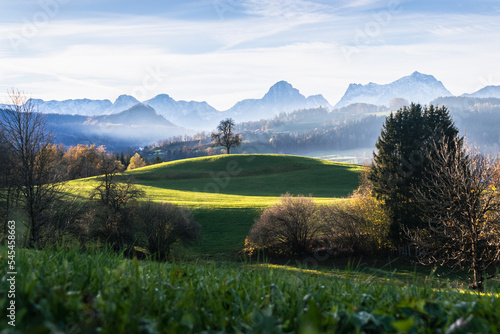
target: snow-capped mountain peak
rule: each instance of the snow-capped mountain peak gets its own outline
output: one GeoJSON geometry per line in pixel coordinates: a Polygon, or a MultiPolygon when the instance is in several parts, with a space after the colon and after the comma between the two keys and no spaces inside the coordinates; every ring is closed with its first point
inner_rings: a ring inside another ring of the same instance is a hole
{"type": "Polygon", "coordinates": [[[137,99],[132,96],[128,95],[120,95],[115,101],[111,107],[109,107],[106,113],[112,114],[113,113],[117,113],[128,109],[140,103],[137,99]]]}
{"type": "Polygon", "coordinates": [[[289,83],[285,81],[279,81],[270,87],[267,93],[260,99],[249,99],[243,100],[237,103],[231,108],[225,112],[227,114],[238,122],[253,120],[264,118],[269,118],[274,116],[281,112],[289,112],[300,109],[316,108],[320,107],[331,108],[331,106],[322,95],[315,95],[307,98],[289,83]]]}
{"type": "Polygon", "coordinates": [[[444,86],[441,81],[438,81],[434,76],[425,74],[415,71],[411,75],[403,77],[389,84],[381,85],[374,83],[370,83],[366,85],[356,84],[350,84],[346,92],[340,101],[334,107],[339,108],[356,103],[367,103],[377,105],[383,105],[389,107],[391,101],[395,98],[401,98],[416,103],[427,104],[436,98],[444,96],[453,96],[444,86]]]}
{"type": "Polygon", "coordinates": [[[266,93],[262,99],[262,101],[270,101],[279,102],[293,100],[301,100],[305,98],[299,91],[286,81],[280,81],[270,87],[269,91],[266,93]]]}

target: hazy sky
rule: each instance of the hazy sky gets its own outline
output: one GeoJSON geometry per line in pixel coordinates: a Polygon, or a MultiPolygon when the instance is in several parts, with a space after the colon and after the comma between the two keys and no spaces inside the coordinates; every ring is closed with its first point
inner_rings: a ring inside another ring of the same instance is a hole
{"type": "Polygon", "coordinates": [[[333,105],[341,98],[350,83],[388,83],[416,71],[433,75],[456,95],[473,92],[487,85],[500,85],[500,2],[496,0],[453,1],[449,0],[338,0],[185,0],[181,1],[77,0],[0,0],[0,98],[5,102],[5,94],[10,87],[22,90],[37,98],[62,100],[72,98],[115,99],[122,94],[132,95],[142,101],[164,92],[175,99],[204,101],[221,110],[227,109],[243,98],[261,98],[276,81],[287,80],[304,95],[321,94],[333,105]]]}

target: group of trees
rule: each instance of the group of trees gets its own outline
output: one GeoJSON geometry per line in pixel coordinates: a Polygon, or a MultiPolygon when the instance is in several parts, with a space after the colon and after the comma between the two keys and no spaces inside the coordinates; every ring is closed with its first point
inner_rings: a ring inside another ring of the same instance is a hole
{"type": "MultiPolygon", "coordinates": [[[[136,246],[141,246],[149,250],[152,256],[158,259],[163,259],[168,256],[172,245],[179,240],[189,241],[196,240],[199,234],[199,227],[187,209],[160,203],[140,203],[139,199],[144,196],[143,192],[121,174],[125,167],[122,161],[125,157],[107,153],[103,147],[79,145],[66,150],[53,144],[53,138],[50,132],[46,130],[44,116],[35,110],[31,99],[27,99],[22,92],[12,91],[10,95],[11,103],[10,107],[0,110],[0,172],[2,235],[3,242],[7,222],[15,215],[18,221],[25,223],[25,229],[18,229],[18,244],[31,248],[61,245],[63,241],[70,243],[77,242],[83,247],[90,245],[109,245],[117,251],[131,250],[136,246]],[[68,197],[65,193],[65,180],[100,175],[101,182],[93,190],[89,200],[68,197]]],[[[138,153],[137,154],[130,158],[128,169],[138,168],[146,164],[138,153]]]]}
{"type": "Polygon", "coordinates": [[[310,198],[285,196],[273,207],[266,209],[251,229],[246,242],[246,249],[250,252],[259,249],[291,256],[321,248],[352,253],[379,251],[409,244],[419,249],[418,261],[427,264],[431,263],[446,264],[472,271],[473,277],[472,287],[481,289],[488,269],[500,262],[500,162],[468,147],[464,138],[460,137],[446,107],[412,105],[401,109],[387,118],[377,143],[373,162],[364,172],[360,187],[355,193],[349,205],[317,206],[310,198]]]}
{"type": "Polygon", "coordinates": [[[376,146],[378,151],[374,156],[374,163],[370,166],[369,178],[373,185],[373,193],[383,202],[391,217],[391,238],[394,243],[408,242],[419,248],[424,256],[419,257],[420,262],[447,264],[469,269],[473,272],[473,286],[481,290],[486,269],[500,261],[500,197],[497,189],[500,185],[495,170],[495,160],[468,147],[464,137],[460,137],[446,107],[437,108],[433,107],[423,108],[419,105],[412,105],[388,117],[376,146]]]}
{"type": "Polygon", "coordinates": [[[96,240],[103,244],[111,245],[115,251],[125,250],[130,252],[138,246],[147,249],[154,259],[162,260],[169,256],[172,245],[179,241],[190,242],[198,239],[200,226],[194,219],[192,214],[187,208],[179,207],[166,203],[156,203],[148,201],[142,203],[138,201],[145,196],[144,192],[136,187],[131,179],[119,174],[123,169],[122,164],[111,156],[104,160],[100,170],[102,175],[100,183],[93,191],[90,197],[92,202],[87,205],[92,209],[84,211],[84,221],[86,236],[89,240],[96,240]]]}
{"type": "Polygon", "coordinates": [[[403,234],[400,227],[403,225],[409,228],[422,227],[422,221],[419,210],[419,205],[415,200],[413,195],[415,187],[419,187],[423,178],[428,172],[428,168],[436,153],[435,147],[440,145],[440,143],[449,144],[453,143],[457,137],[458,131],[453,124],[446,108],[436,108],[432,106],[423,109],[420,105],[413,105],[409,108],[404,108],[395,114],[388,117],[383,127],[380,137],[376,144],[377,151],[374,155],[374,162],[370,169],[369,178],[373,185],[373,190],[378,199],[383,201],[390,210],[392,223],[391,228],[391,238],[397,242],[402,242],[403,234]]]}
{"type": "Polygon", "coordinates": [[[60,169],[62,179],[66,180],[70,180],[101,175],[102,166],[111,155],[114,160],[120,163],[120,168],[123,170],[129,170],[146,166],[146,161],[142,158],[140,154],[136,152],[133,156],[124,156],[124,153],[113,155],[107,152],[105,146],[86,145],[79,144],[79,145],[70,147],[66,150],[62,147],[58,147],[60,169]]]}

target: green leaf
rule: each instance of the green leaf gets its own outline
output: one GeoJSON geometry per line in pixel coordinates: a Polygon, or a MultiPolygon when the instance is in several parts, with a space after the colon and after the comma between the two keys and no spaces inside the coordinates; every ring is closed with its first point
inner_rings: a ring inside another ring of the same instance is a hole
{"type": "Polygon", "coordinates": [[[393,327],[399,332],[407,332],[414,327],[415,323],[415,322],[414,318],[408,318],[410,319],[398,320],[394,321],[392,324],[393,327]]]}

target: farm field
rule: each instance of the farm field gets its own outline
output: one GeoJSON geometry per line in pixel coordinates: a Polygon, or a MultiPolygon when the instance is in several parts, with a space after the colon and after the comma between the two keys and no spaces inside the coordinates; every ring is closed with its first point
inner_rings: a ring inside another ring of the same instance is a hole
{"type": "MultiPolygon", "coordinates": [[[[124,177],[133,177],[139,188],[145,191],[146,195],[142,200],[164,201],[188,207],[194,211],[195,218],[202,226],[202,240],[195,248],[197,253],[207,255],[234,254],[243,248],[245,238],[251,226],[263,209],[274,204],[281,194],[288,193],[296,195],[311,195],[319,203],[326,203],[343,200],[357,188],[361,166],[352,164],[338,163],[316,159],[285,155],[226,155],[182,160],[154,165],[125,172],[124,177]]],[[[98,183],[99,177],[70,181],[66,187],[69,194],[86,197],[98,183]]]]}

